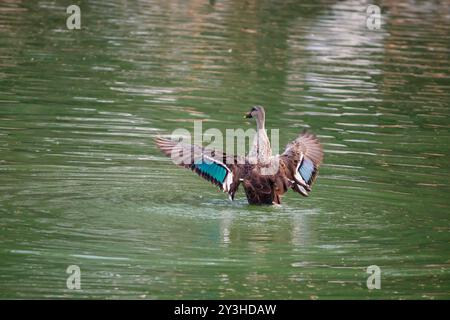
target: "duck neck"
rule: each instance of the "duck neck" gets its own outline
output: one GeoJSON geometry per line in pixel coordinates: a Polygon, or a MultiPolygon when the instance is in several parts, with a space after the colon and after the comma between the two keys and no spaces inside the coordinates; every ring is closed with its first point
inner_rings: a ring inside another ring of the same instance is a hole
{"type": "Polygon", "coordinates": [[[257,118],[257,130],[255,138],[254,137],[253,147],[250,153],[251,156],[255,157],[259,160],[263,160],[269,157],[270,157],[271,153],[270,144],[265,128],[264,118],[257,118]]]}
{"type": "Polygon", "coordinates": [[[256,118],[257,129],[258,133],[260,130],[264,131],[265,129],[265,119],[264,115],[261,116],[256,118]]]}

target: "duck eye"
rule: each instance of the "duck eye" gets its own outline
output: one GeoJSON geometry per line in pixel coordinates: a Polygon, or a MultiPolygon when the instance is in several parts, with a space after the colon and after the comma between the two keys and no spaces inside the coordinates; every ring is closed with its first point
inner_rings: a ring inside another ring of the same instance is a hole
{"type": "Polygon", "coordinates": [[[251,112],[257,111],[257,110],[254,106],[251,110],[251,112]]]}

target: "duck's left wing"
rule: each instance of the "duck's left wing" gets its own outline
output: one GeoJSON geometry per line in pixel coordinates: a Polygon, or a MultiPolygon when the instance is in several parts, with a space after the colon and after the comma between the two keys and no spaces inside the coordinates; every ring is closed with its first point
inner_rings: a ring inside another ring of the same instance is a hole
{"type": "Polygon", "coordinates": [[[160,137],[156,137],[156,144],[161,151],[172,159],[175,164],[190,169],[200,176],[216,185],[223,191],[228,193],[233,200],[239,182],[237,166],[238,156],[228,156],[223,152],[217,150],[207,149],[200,146],[187,144],[160,137]]]}
{"type": "Polygon", "coordinates": [[[286,169],[287,178],[293,182],[292,189],[304,196],[308,196],[309,191],[311,191],[311,187],[317,176],[319,168],[323,160],[323,149],[317,137],[313,134],[305,131],[296,139],[287,146],[285,151],[280,158],[286,169]]]}

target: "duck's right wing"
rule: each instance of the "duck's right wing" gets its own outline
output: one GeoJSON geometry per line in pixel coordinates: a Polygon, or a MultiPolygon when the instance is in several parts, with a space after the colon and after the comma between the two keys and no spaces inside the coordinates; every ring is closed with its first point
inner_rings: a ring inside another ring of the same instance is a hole
{"type": "Polygon", "coordinates": [[[286,169],[286,175],[293,183],[291,188],[304,196],[308,196],[309,191],[311,191],[311,187],[317,176],[319,168],[323,160],[323,149],[318,139],[314,134],[304,131],[299,137],[287,145],[286,149],[280,157],[286,169]]]}
{"type": "Polygon", "coordinates": [[[156,137],[156,146],[165,154],[171,158],[174,163],[180,166],[191,169],[195,173],[219,187],[223,191],[228,193],[232,200],[239,184],[239,175],[238,162],[239,158],[236,156],[228,156],[222,151],[207,149],[200,146],[187,144],[160,137],[156,137]]]}

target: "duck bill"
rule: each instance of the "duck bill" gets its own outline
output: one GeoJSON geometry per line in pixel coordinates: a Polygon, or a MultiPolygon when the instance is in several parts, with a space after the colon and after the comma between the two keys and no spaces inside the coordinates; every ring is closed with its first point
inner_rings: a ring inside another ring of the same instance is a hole
{"type": "Polygon", "coordinates": [[[250,112],[248,114],[247,112],[244,116],[244,118],[252,118],[252,116],[250,112]]]}

